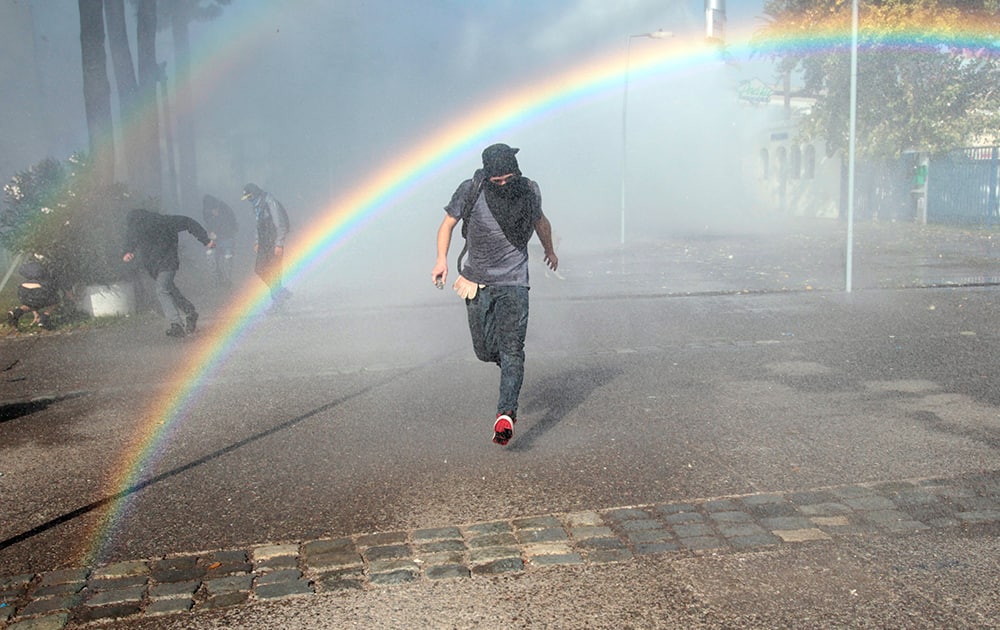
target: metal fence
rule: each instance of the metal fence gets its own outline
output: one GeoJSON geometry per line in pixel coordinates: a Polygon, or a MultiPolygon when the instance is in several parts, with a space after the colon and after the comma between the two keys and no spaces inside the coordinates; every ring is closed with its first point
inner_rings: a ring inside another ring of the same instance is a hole
{"type": "Polygon", "coordinates": [[[927,220],[934,223],[996,225],[1000,222],[1000,191],[997,186],[1000,179],[1000,146],[966,148],[938,156],[930,156],[927,183],[927,220]]]}
{"type": "MultiPolygon", "coordinates": [[[[861,220],[906,220],[925,221],[929,223],[991,226],[1000,225],[1000,145],[964,148],[943,154],[928,156],[916,153],[905,153],[899,160],[871,162],[859,160],[855,182],[855,216],[861,220]]],[[[842,211],[845,211],[847,184],[845,168],[842,180],[842,211]]]]}

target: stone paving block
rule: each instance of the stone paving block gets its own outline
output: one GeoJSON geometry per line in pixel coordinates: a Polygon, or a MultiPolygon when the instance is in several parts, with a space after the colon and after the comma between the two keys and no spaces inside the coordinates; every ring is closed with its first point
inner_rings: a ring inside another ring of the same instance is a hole
{"type": "Polygon", "coordinates": [[[716,500],[707,501],[702,504],[702,508],[707,512],[731,512],[738,511],[739,507],[735,501],[727,499],[720,499],[716,500]]]}
{"type": "Polygon", "coordinates": [[[613,536],[613,532],[609,527],[601,526],[580,526],[578,527],[573,527],[570,531],[571,538],[578,540],[600,537],[608,537],[613,536]]]}
{"type": "Polygon", "coordinates": [[[469,562],[472,564],[485,564],[496,560],[516,557],[520,558],[520,551],[517,547],[512,546],[508,547],[489,547],[470,551],[469,556],[469,562]]]}
{"type": "Polygon", "coordinates": [[[422,563],[429,566],[434,565],[464,563],[465,553],[464,549],[454,551],[445,551],[430,553],[419,553],[415,554],[414,559],[417,563],[422,563]]]}
{"type": "Polygon", "coordinates": [[[637,508],[624,508],[622,509],[618,509],[610,510],[604,513],[605,518],[617,522],[639,519],[649,519],[652,515],[645,510],[637,508]]]}
{"type": "Polygon", "coordinates": [[[484,564],[477,565],[472,568],[472,573],[478,575],[494,575],[511,572],[524,571],[524,565],[523,560],[519,557],[510,557],[495,560],[484,564]]]}
{"type": "Polygon", "coordinates": [[[85,623],[103,620],[119,619],[136,615],[141,612],[141,602],[135,601],[129,601],[98,607],[85,606],[76,610],[74,614],[81,622],[85,623]]]}
{"type": "Polygon", "coordinates": [[[655,554],[678,551],[680,548],[678,544],[671,542],[662,541],[658,542],[646,542],[635,545],[636,554],[643,555],[655,554]]]}
{"type": "Polygon", "coordinates": [[[298,567],[299,558],[296,556],[278,556],[254,562],[254,571],[258,573],[266,573],[270,572],[294,569],[298,567]]]}
{"type": "Polygon", "coordinates": [[[465,542],[460,539],[444,539],[416,545],[416,554],[431,554],[445,552],[458,552],[467,550],[465,542]]]}
{"type": "Polygon", "coordinates": [[[369,582],[374,585],[384,585],[397,584],[409,582],[416,580],[419,574],[419,572],[402,569],[400,570],[382,573],[373,574],[369,576],[369,582]]]}
{"type": "Polygon", "coordinates": [[[32,597],[39,598],[54,596],[63,596],[78,593],[86,587],[86,582],[74,582],[70,583],[58,584],[47,586],[38,586],[32,593],[32,597]]]}
{"type": "Polygon", "coordinates": [[[874,489],[864,486],[842,486],[829,490],[840,500],[872,496],[877,494],[874,489]]]}
{"type": "Polygon", "coordinates": [[[513,530],[512,524],[502,521],[493,522],[470,525],[463,528],[465,535],[470,538],[493,534],[507,533],[513,530]]]}
{"type": "Polygon", "coordinates": [[[312,570],[318,572],[324,572],[356,566],[363,565],[363,557],[357,552],[328,552],[326,553],[317,554],[306,556],[303,560],[303,565],[312,570]]]}
{"type": "Polygon", "coordinates": [[[569,539],[565,531],[560,527],[556,528],[544,529],[522,530],[517,531],[515,535],[519,543],[524,544],[529,544],[543,542],[565,541],[569,539]]]}
{"type": "Polygon", "coordinates": [[[91,580],[100,580],[149,575],[150,565],[145,561],[129,561],[112,564],[94,569],[89,578],[91,580]]]}
{"type": "Polygon", "coordinates": [[[572,529],[604,526],[603,518],[596,512],[588,511],[565,514],[561,520],[567,528],[572,529]]]}
{"type": "Polygon", "coordinates": [[[726,543],[721,539],[714,536],[697,536],[693,537],[685,537],[677,539],[680,547],[693,551],[702,550],[720,549],[726,546],[726,543]]]}
{"type": "Polygon", "coordinates": [[[81,604],[83,597],[79,594],[61,596],[38,599],[34,599],[27,604],[24,608],[18,611],[20,616],[32,616],[39,615],[72,609],[81,604]]]}
{"type": "Polygon", "coordinates": [[[801,528],[803,529],[785,530],[775,529],[771,532],[783,541],[793,543],[820,540],[833,540],[830,536],[818,528],[801,528]]]}
{"type": "Polygon", "coordinates": [[[719,524],[719,532],[726,538],[768,535],[768,532],[760,526],[754,523],[735,523],[731,524],[719,524]]]}
{"type": "Polygon", "coordinates": [[[784,501],[780,502],[772,502],[746,506],[747,512],[758,519],[763,518],[791,517],[800,515],[798,508],[794,504],[784,501]]]}
{"type": "Polygon", "coordinates": [[[432,567],[426,570],[426,577],[433,580],[441,579],[462,578],[470,578],[471,572],[469,568],[459,563],[445,564],[432,567]]]}
{"type": "Polygon", "coordinates": [[[296,557],[299,552],[299,544],[283,544],[281,545],[265,545],[256,547],[251,550],[251,556],[255,564],[265,561],[283,557],[296,557]]]}
{"type": "Polygon", "coordinates": [[[392,545],[405,543],[407,540],[407,533],[404,531],[398,531],[394,532],[383,532],[358,536],[357,541],[358,546],[363,547],[370,547],[392,545]]]}
{"type": "Polygon", "coordinates": [[[200,579],[204,576],[206,570],[204,565],[198,563],[198,556],[181,556],[183,557],[165,558],[154,562],[150,572],[150,577],[157,582],[176,582],[200,579]]]}
{"type": "Polygon", "coordinates": [[[794,530],[811,528],[813,524],[808,517],[777,517],[775,518],[767,518],[761,519],[760,523],[765,529],[772,530],[794,530]]]}
{"type": "Polygon", "coordinates": [[[517,539],[513,533],[493,533],[483,535],[468,539],[467,543],[470,549],[488,547],[492,547],[517,544],[517,539]]]}
{"type": "Polygon", "coordinates": [[[458,527],[441,527],[439,528],[419,529],[414,532],[413,537],[413,541],[423,541],[445,539],[459,539],[463,537],[458,527]]]}
{"type": "Polygon", "coordinates": [[[682,538],[689,538],[703,536],[715,536],[715,531],[711,524],[702,522],[673,525],[672,529],[676,536],[682,538]]]}
{"type": "Polygon", "coordinates": [[[415,573],[420,573],[419,564],[410,559],[391,559],[377,561],[369,564],[368,570],[370,575],[378,573],[391,573],[403,570],[415,573]]]}
{"type": "Polygon", "coordinates": [[[991,522],[1000,520],[1000,511],[974,511],[970,512],[960,512],[955,514],[955,517],[962,522],[969,523],[974,523],[991,522]]]}
{"type": "Polygon", "coordinates": [[[250,591],[237,591],[221,593],[210,597],[202,603],[195,605],[195,610],[214,610],[231,607],[244,605],[249,601],[250,591]]]}
{"type": "Polygon", "coordinates": [[[253,575],[238,575],[207,579],[203,583],[210,598],[211,597],[225,593],[249,591],[252,587],[253,575]]]}
{"type": "Polygon", "coordinates": [[[747,513],[739,511],[718,511],[709,513],[709,518],[718,524],[749,523],[753,521],[752,517],[747,513]]]}
{"type": "Polygon", "coordinates": [[[543,516],[541,517],[521,518],[513,521],[514,528],[520,530],[547,529],[561,529],[562,525],[560,521],[555,517],[551,516],[543,516]]]}
{"type": "Polygon", "coordinates": [[[630,542],[634,544],[643,544],[656,542],[660,542],[673,539],[673,533],[669,530],[665,528],[660,529],[642,530],[627,533],[627,537],[630,542]]]}
{"type": "Polygon", "coordinates": [[[181,598],[191,597],[197,591],[201,584],[201,580],[192,580],[194,581],[163,583],[164,584],[154,584],[148,588],[148,595],[151,600],[181,598]]]}
{"type": "Polygon", "coordinates": [[[316,576],[313,582],[323,591],[357,590],[364,588],[363,574],[360,570],[352,569],[327,572],[316,576]]]}
{"type": "Polygon", "coordinates": [[[188,597],[186,598],[172,598],[155,600],[149,603],[145,610],[145,614],[152,616],[167,615],[176,614],[190,611],[194,607],[194,602],[192,598],[188,597]]]}
{"type": "Polygon", "coordinates": [[[779,538],[770,533],[764,534],[756,534],[735,536],[727,539],[735,549],[740,550],[758,547],[778,545],[781,541],[779,538]]]}
{"type": "Polygon", "coordinates": [[[287,569],[278,571],[271,572],[258,576],[255,581],[256,586],[296,580],[302,577],[302,571],[295,569],[287,569]]]}
{"type": "Polygon", "coordinates": [[[814,504],[800,506],[799,510],[803,515],[811,517],[818,516],[830,516],[847,514],[852,512],[851,508],[842,503],[834,502],[814,504]]]}
{"type": "Polygon", "coordinates": [[[91,571],[85,568],[57,570],[42,574],[40,581],[41,586],[70,583],[71,582],[85,582],[90,575],[91,571]]]}
{"type": "Polygon", "coordinates": [[[697,512],[697,508],[695,505],[687,503],[678,503],[676,504],[667,504],[659,505],[654,508],[654,512],[664,515],[672,515],[682,513],[693,513],[697,512]]]}
{"type": "Polygon", "coordinates": [[[956,512],[993,512],[1000,511],[1000,503],[992,499],[984,497],[965,497],[956,499],[951,502],[956,508],[956,512]]]}
{"type": "Polygon", "coordinates": [[[897,506],[906,507],[933,505],[942,503],[941,498],[922,489],[913,489],[908,491],[893,495],[892,500],[897,506]]]}
{"type": "Polygon", "coordinates": [[[627,532],[661,528],[664,526],[662,522],[658,520],[649,518],[638,519],[623,521],[619,525],[623,531],[627,532]]]}
{"type": "Polygon", "coordinates": [[[626,545],[623,541],[615,537],[609,537],[605,538],[598,538],[590,539],[578,542],[578,547],[587,550],[601,551],[608,550],[625,549],[626,545]]]}
{"type": "Polygon", "coordinates": [[[308,542],[302,545],[299,552],[303,556],[309,556],[325,554],[350,553],[357,553],[357,547],[353,540],[346,538],[340,538],[336,539],[321,539],[308,542]]]}
{"type": "Polygon", "coordinates": [[[834,503],[838,501],[839,497],[833,493],[828,491],[805,491],[792,493],[785,495],[790,502],[798,506],[830,503],[834,503]]]}
{"type": "Polygon", "coordinates": [[[309,581],[301,579],[290,580],[258,585],[254,589],[254,595],[260,599],[275,599],[288,597],[296,595],[312,594],[314,591],[309,581]]]}
{"type": "Polygon", "coordinates": [[[621,549],[591,550],[586,552],[586,556],[589,561],[595,563],[600,563],[621,562],[629,560],[633,558],[632,552],[626,548],[621,549]]]}
{"type": "Polygon", "coordinates": [[[69,620],[69,613],[57,613],[42,617],[31,619],[17,621],[7,627],[7,630],[60,630],[68,624],[69,620]]]}
{"type": "Polygon", "coordinates": [[[24,589],[29,585],[34,578],[34,574],[23,574],[11,576],[0,577],[0,591],[6,592],[24,589]]]}
{"type": "Polygon", "coordinates": [[[91,607],[98,607],[108,605],[114,605],[141,601],[145,593],[145,587],[130,587],[132,588],[119,589],[92,593],[85,601],[85,605],[91,607]]]}
{"type": "Polygon", "coordinates": [[[896,505],[889,499],[884,497],[872,495],[874,496],[868,496],[853,498],[844,498],[843,503],[854,510],[859,511],[873,511],[896,510],[896,505]]]}
{"type": "Polygon", "coordinates": [[[364,551],[364,556],[371,562],[389,559],[405,558],[412,555],[412,550],[408,544],[397,544],[390,545],[371,547],[364,551]]]}
{"type": "Polygon", "coordinates": [[[664,521],[670,524],[681,524],[690,523],[705,522],[706,520],[702,514],[695,512],[681,512],[683,513],[669,514],[664,516],[664,521]]]}
{"type": "Polygon", "coordinates": [[[904,521],[910,520],[910,516],[907,513],[894,509],[879,510],[867,511],[860,514],[861,518],[868,522],[879,525],[888,526],[904,521]]]}
{"type": "Polygon", "coordinates": [[[132,576],[104,579],[95,579],[92,577],[87,583],[87,589],[94,591],[115,590],[125,588],[144,585],[149,581],[149,575],[132,576]]]}

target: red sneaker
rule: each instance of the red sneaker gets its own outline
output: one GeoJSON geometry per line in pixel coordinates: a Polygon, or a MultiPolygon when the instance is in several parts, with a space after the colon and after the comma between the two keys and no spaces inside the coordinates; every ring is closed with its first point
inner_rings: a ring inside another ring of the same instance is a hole
{"type": "Polygon", "coordinates": [[[512,415],[504,414],[498,414],[497,418],[494,425],[494,431],[493,442],[499,445],[504,446],[509,442],[513,435],[513,426],[516,420],[512,415]]]}

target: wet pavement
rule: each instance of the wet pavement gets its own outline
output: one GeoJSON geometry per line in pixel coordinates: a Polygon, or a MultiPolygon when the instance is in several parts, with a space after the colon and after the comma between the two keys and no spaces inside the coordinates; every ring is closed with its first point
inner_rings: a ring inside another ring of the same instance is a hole
{"type": "MultiPolygon", "coordinates": [[[[0,455],[5,512],[0,560],[0,623],[10,628],[113,627],[844,627],[996,627],[997,535],[1000,527],[1000,425],[995,378],[995,263],[1000,249],[991,231],[892,224],[856,226],[854,295],[843,295],[845,233],[839,223],[800,222],[783,229],[685,235],[575,256],[567,243],[560,278],[535,276],[523,417],[511,446],[502,450],[460,424],[424,425],[407,441],[391,419],[413,409],[482,385],[464,338],[446,344],[429,331],[427,345],[389,334],[329,363],[329,352],[303,342],[288,351],[295,361],[273,374],[259,358],[269,346],[253,338],[211,381],[212,389],[246,397],[250,406],[215,405],[209,390],[191,414],[211,416],[213,429],[180,428],[172,451],[130,492],[138,500],[100,562],[79,565],[70,550],[89,537],[110,494],[94,482],[108,475],[95,454],[125,447],[130,408],[168,388],[184,354],[151,333],[160,322],[140,321],[120,329],[4,339],[6,373],[0,455]],[[256,478],[268,480],[248,498],[227,486],[256,478]],[[247,417],[277,419],[240,434],[247,417]],[[464,372],[436,386],[441,365],[464,372]],[[314,393],[325,386],[339,392],[336,399],[314,393]],[[76,345],[87,350],[80,360],[66,352],[76,345]],[[349,461],[328,464],[324,452],[349,461]],[[239,506],[218,503],[241,495],[239,506]]],[[[261,325],[262,336],[341,335],[344,343],[378,320],[378,297],[353,290],[352,306],[312,303],[287,318],[261,325]]],[[[435,322],[462,313],[433,290],[391,310],[435,322]]],[[[448,412],[466,418],[487,400],[481,397],[448,412]]]]}

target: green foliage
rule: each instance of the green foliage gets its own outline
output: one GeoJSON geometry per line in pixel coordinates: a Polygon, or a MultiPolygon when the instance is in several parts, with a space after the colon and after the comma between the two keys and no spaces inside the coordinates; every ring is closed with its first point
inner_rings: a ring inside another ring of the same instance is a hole
{"type": "Polygon", "coordinates": [[[0,243],[11,252],[39,253],[46,257],[49,267],[62,287],[93,284],[110,284],[126,277],[128,268],[122,263],[121,237],[127,211],[137,205],[123,185],[100,186],[85,156],[77,154],[64,163],[48,159],[14,176],[4,188],[5,202],[0,214],[0,243]]]}
{"type": "MultiPolygon", "coordinates": [[[[1000,11],[995,0],[860,0],[859,5],[859,37],[857,79],[857,124],[856,145],[860,155],[872,157],[895,157],[907,150],[938,152],[978,143],[1000,141],[1000,41],[974,35],[1000,32],[1000,11]]],[[[764,7],[770,22],[755,35],[755,42],[777,60],[779,72],[791,72],[803,82],[805,93],[815,99],[815,104],[801,122],[805,137],[825,137],[830,150],[847,148],[850,107],[850,58],[851,2],[847,0],[769,0],[764,7]],[[769,46],[773,41],[813,41],[824,36],[829,45],[821,47],[769,46]]]]}

